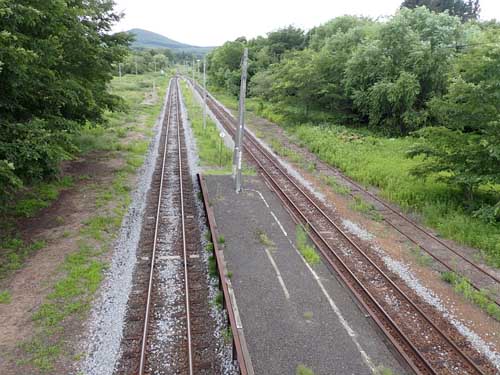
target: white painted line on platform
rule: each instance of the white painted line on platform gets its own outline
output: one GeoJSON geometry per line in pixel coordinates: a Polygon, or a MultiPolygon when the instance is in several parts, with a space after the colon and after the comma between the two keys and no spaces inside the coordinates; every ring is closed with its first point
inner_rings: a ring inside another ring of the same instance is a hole
{"type": "Polygon", "coordinates": [[[267,208],[271,208],[270,207],[263,195],[260,191],[252,189],[245,189],[245,190],[257,193],[260,196],[267,208]]]}
{"type": "Polygon", "coordinates": [[[277,277],[287,299],[290,299],[290,296],[285,284],[282,278],[279,270],[271,254],[267,248],[265,248],[265,251],[277,275],[277,277]]]}
{"type": "Polygon", "coordinates": [[[287,233],[281,223],[276,216],[273,211],[270,211],[271,214],[277,223],[281,230],[285,236],[286,237],[288,237],[287,233]]]}
{"type": "Polygon", "coordinates": [[[258,194],[261,198],[266,206],[270,211],[270,213],[286,237],[288,237],[287,233],[284,228],[283,226],[274,213],[271,209],[269,205],[261,192],[257,190],[251,189],[245,189],[245,190],[254,192],[258,194]]]}
{"type": "MultiPolygon", "coordinates": [[[[258,193],[265,204],[268,207],[271,214],[279,226],[292,247],[297,253],[313,276],[329,303],[332,309],[337,316],[340,322],[356,346],[361,355],[363,360],[373,373],[375,374],[376,368],[371,359],[359,343],[357,334],[350,326],[343,316],[340,310],[333,300],[324,286],[316,272],[311,267],[300,253],[288,236],[281,223],[276,216],[260,191],[256,190],[246,189],[258,193]]],[[[289,294],[279,271],[268,249],[265,250],[277,274],[278,279],[284,291],[286,298],[290,298],[289,294]]]]}
{"type": "Polygon", "coordinates": [[[289,238],[290,244],[298,254],[306,266],[313,276],[320,288],[323,293],[327,299],[332,309],[337,316],[340,322],[351,338],[353,342],[356,346],[361,355],[363,360],[373,373],[376,373],[376,368],[372,361],[360,344],[358,340],[358,336],[354,330],[350,326],[343,316],[340,310],[331,297],[321,281],[319,277],[312,267],[306,261],[295,246],[289,238]]]}

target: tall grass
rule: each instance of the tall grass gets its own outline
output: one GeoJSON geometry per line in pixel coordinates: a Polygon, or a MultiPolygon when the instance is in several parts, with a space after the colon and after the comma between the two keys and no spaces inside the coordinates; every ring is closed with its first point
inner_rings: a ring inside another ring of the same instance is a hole
{"type": "Polygon", "coordinates": [[[232,152],[221,142],[220,131],[214,122],[207,116],[206,129],[203,129],[203,112],[202,108],[195,100],[191,91],[185,82],[181,82],[181,89],[188,112],[190,122],[195,137],[201,166],[220,168],[224,170],[230,171],[232,160],[232,152]]]}
{"type": "MultiPolygon", "coordinates": [[[[423,161],[418,158],[412,159],[406,158],[406,152],[415,141],[411,137],[399,138],[388,138],[365,129],[354,129],[338,125],[330,125],[330,121],[323,119],[317,114],[313,115],[315,124],[320,123],[329,125],[300,124],[292,125],[297,123],[290,114],[294,109],[280,107],[272,103],[263,103],[258,99],[251,98],[247,102],[248,110],[286,128],[289,133],[294,136],[299,144],[306,147],[324,161],[338,168],[350,177],[364,185],[377,187],[382,197],[401,206],[404,211],[418,214],[426,225],[433,228],[444,237],[452,239],[459,243],[479,249],[487,262],[496,267],[500,267],[500,223],[493,224],[474,217],[464,209],[463,196],[459,190],[434,179],[419,179],[410,175],[409,171],[423,161]]],[[[217,98],[231,109],[237,108],[237,99],[216,89],[217,98]]],[[[500,195],[499,188],[496,195],[500,195]]]]}
{"type": "Polygon", "coordinates": [[[302,125],[289,129],[302,144],[329,164],[337,167],[350,177],[365,185],[371,185],[380,189],[380,194],[385,198],[400,205],[404,210],[416,212],[421,215],[426,225],[434,228],[443,236],[451,238],[463,244],[481,249],[487,260],[496,267],[500,267],[500,225],[487,223],[470,215],[463,207],[463,198],[459,190],[434,179],[422,179],[411,176],[409,172],[412,168],[421,163],[421,159],[407,159],[406,152],[414,141],[411,137],[394,139],[381,137],[365,131],[356,131],[340,126],[323,126],[302,125]]]}

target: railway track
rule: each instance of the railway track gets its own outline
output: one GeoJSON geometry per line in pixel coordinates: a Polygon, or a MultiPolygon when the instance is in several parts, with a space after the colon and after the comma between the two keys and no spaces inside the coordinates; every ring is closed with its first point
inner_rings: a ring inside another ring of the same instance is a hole
{"type": "MultiPolygon", "coordinates": [[[[374,204],[383,216],[383,220],[422,252],[431,257],[440,271],[450,271],[467,278],[472,287],[478,291],[486,290],[494,303],[500,307],[500,276],[495,270],[489,269],[475,261],[470,251],[464,248],[456,248],[428,230],[386,202],[368,189],[342,173],[336,168],[329,166],[318,166],[318,172],[332,173],[349,188],[349,194],[353,197],[360,195],[368,202],[374,204]]],[[[201,94],[201,87],[196,88],[201,94]]]]}
{"type": "Polygon", "coordinates": [[[479,264],[469,256],[463,254],[463,250],[456,249],[399,211],[370,191],[350,178],[344,175],[334,168],[327,168],[332,172],[349,187],[351,196],[353,196],[358,193],[379,206],[379,210],[382,214],[385,222],[403,236],[420,250],[429,256],[441,266],[443,271],[450,271],[458,274],[467,277],[473,288],[479,291],[484,290],[494,291],[491,296],[495,304],[500,307],[500,278],[492,271],[479,264]]]}
{"type": "Polygon", "coordinates": [[[135,276],[136,281],[129,303],[126,328],[122,342],[122,355],[114,374],[212,374],[215,370],[215,351],[212,333],[206,269],[201,255],[199,225],[196,209],[193,180],[189,170],[181,115],[180,92],[176,76],[170,82],[166,114],[163,126],[163,134],[147,211],[147,219],[142,235],[139,261],[135,276]]]}
{"type": "MultiPolygon", "coordinates": [[[[258,167],[264,178],[276,193],[297,223],[304,225],[308,229],[310,236],[327,262],[350,289],[415,373],[424,374],[493,374],[497,371],[481,354],[476,351],[458,331],[431,306],[424,302],[395,275],[388,271],[377,253],[372,249],[358,243],[337,224],[338,218],[319,200],[303,188],[283,167],[275,157],[247,132],[244,144],[244,151],[258,167]]],[[[231,135],[234,135],[235,119],[219,105],[209,94],[208,105],[212,112],[231,135]]]]}

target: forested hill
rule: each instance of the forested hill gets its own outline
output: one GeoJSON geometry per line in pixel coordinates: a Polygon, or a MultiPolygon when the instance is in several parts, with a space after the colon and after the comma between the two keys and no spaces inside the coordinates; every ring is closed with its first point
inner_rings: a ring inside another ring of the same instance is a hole
{"type": "Polygon", "coordinates": [[[160,34],[145,30],[141,29],[132,29],[127,32],[135,36],[135,40],[132,45],[133,48],[166,48],[170,49],[174,52],[181,52],[199,54],[204,54],[209,52],[215,47],[204,47],[194,46],[178,42],[174,40],[168,38],[160,34]]]}

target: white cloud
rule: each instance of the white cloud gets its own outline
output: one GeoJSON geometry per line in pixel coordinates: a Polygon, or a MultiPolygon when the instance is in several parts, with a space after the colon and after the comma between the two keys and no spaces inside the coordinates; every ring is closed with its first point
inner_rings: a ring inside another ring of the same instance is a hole
{"type": "MultiPolygon", "coordinates": [[[[302,1],[290,0],[251,0],[247,1],[229,0],[216,0],[206,1],[184,0],[171,1],[161,0],[114,0],[117,4],[116,9],[126,13],[125,18],[115,27],[115,31],[123,31],[133,28],[141,28],[156,32],[178,41],[195,45],[204,46],[220,45],[228,40],[232,40],[240,36],[253,37],[261,35],[280,27],[292,24],[299,27],[307,29],[325,22],[334,17],[346,14],[363,15],[373,17],[385,16],[393,14],[403,0],[351,0],[347,1],[315,0],[302,1]]],[[[500,0],[481,0],[481,19],[500,19],[500,0]]]]}

